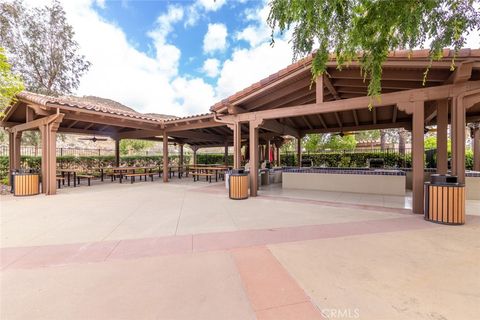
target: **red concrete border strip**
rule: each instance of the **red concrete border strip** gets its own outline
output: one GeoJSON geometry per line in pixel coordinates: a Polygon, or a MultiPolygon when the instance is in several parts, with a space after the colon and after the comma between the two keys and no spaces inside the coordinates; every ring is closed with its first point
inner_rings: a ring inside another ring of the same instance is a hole
{"type": "Polygon", "coordinates": [[[277,320],[286,319],[298,320],[303,319],[325,319],[317,308],[311,303],[310,299],[278,261],[266,247],[250,247],[252,248],[235,249],[230,252],[236,264],[247,295],[256,314],[258,320],[269,319],[273,319],[277,320]]]}
{"type": "Polygon", "coordinates": [[[81,263],[92,263],[118,259],[134,259],[144,257],[232,249],[271,244],[357,235],[443,227],[440,225],[427,222],[418,216],[403,217],[378,220],[350,222],[307,226],[227,232],[151,238],[143,239],[130,239],[118,241],[40,246],[34,247],[4,248],[0,249],[2,270],[9,268],[29,268],[81,263]]]}

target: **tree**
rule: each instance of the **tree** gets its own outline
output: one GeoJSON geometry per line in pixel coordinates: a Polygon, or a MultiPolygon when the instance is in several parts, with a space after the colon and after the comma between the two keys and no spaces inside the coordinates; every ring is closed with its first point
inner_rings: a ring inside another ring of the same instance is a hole
{"type": "Polygon", "coordinates": [[[151,147],[155,144],[151,141],[140,140],[130,139],[122,139],[120,142],[120,153],[123,155],[127,155],[131,153],[132,152],[139,152],[151,147]]]}
{"type": "MultiPolygon", "coordinates": [[[[479,0],[405,0],[397,1],[375,0],[271,0],[270,5],[270,13],[267,21],[272,30],[272,44],[274,44],[274,35],[278,27],[281,32],[291,30],[294,55],[294,61],[318,49],[313,59],[311,70],[314,78],[326,72],[326,65],[330,52],[334,52],[340,69],[353,61],[359,62],[363,76],[370,79],[368,87],[368,95],[372,97],[381,94],[382,63],[387,59],[389,51],[400,49],[412,49],[423,46],[426,41],[430,39],[430,62],[442,58],[442,48],[451,47],[457,52],[465,43],[465,35],[471,31],[480,29],[480,15],[477,8],[479,0]]],[[[452,68],[454,68],[454,57],[452,57],[452,68]]]]}
{"type": "Polygon", "coordinates": [[[6,107],[10,105],[14,99],[17,93],[23,90],[23,84],[19,76],[12,73],[10,64],[8,62],[7,58],[4,53],[4,49],[0,46],[0,118],[1,118],[6,107]]]}
{"type": "Polygon", "coordinates": [[[0,2],[0,46],[4,47],[11,61],[14,72],[22,75],[27,89],[34,92],[53,95],[69,94],[79,86],[80,78],[90,68],[90,62],[86,61],[84,56],[78,54],[79,46],[74,39],[74,33],[71,25],[67,22],[65,12],[58,1],[54,1],[48,6],[26,9],[21,1],[17,0],[9,3],[0,2]]]}
{"type": "Polygon", "coordinates": [[[364,142],[368,142],[372,145],[370,146],[373,147],[375,142],[381,137],[380,132],[380,130],[367,130],[365,131],[360,131],[355,133],[355,138],[356,136],[357,141],[364,142]]]}
{"type": "Polygon", "coordinates": [[[351,150],[355,149],[357,142],[355,138],[355,135],[346,135],[342,137],[342,136],[335,134],[331,135],[329,135],[329,138],[327,142],[322,145],[322,149],[339,150],[351,150]]]}

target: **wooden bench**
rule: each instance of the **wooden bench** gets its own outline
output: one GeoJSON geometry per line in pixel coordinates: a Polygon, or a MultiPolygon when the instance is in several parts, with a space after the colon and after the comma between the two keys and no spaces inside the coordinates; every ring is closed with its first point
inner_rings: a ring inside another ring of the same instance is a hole
{"type": "Polygon", "coordinates": [[[88,186],[92,185],[91,184],[91,179],[95,178],[95,176],[86,174],[77,174],[76,176],[77,180],[77,184],[80,185],[81,178],[82,179],[87,179],[88,183],[88,186]]]}
{"type": "Polygon", "coordinates": [[[145,177],[145,181],[147,180],[147,176],[149,176],[150,177],[152,182],[154,181],[154,173],[152,172],[150,173],[134,173],[126,174],[123,176],[127,178],[129,177],[131,181],[131,183],[134,183],[135,179],[136,176],[140,177],[140,181],[142,181],[142,176],[145,177]]]}
{"type": "Polygon", "coordinates": [[[214,174],[210,173],[202,173],[194,172],[193,174],[192,172],[193,179],[194,177],[194,182],[197,181],[199,181],[199,177],[203,177],[202,176],[206,177],[206,181],[210,181],[208,182],[211,183],[211,179],[214,174]]]}
{"type": "Polygon", "coordinates": [[[117,172],[110,172],[105,174],[106,176],[110,176],[111,178],[112,183],[118,176],[120,179],[120,183],[122,183],[122,178],[124,174],[117,172]]]}
{"type": "Polygon", "coordinates": [[[58,188],[60,189],[62,184],[64,184],[65,180],[65,177],[60,176],[56,176],[56,179],[58,184],[58,188]]]}

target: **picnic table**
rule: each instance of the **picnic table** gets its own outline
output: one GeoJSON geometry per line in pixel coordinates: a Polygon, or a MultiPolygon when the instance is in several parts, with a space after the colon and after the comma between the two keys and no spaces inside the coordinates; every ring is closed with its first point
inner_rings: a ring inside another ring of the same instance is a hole
{"type": "Polygon", "coordinates": [[[57,169],[58,172],[60,172],[63,179],[63,183],[65,183],[64,179],[65,177],[65,173],[67,176],[67,185],[70,186],[70,183],[71,175],[73,175],[73,186],[76,187],[76,176],[79,171],[80,173],[80,170],[76,169],[57,169]]]}
{"type": "MultiPolygon", "coordinates": [[[[120,183],[124,174],[133,173],[137,170],[144,170],[144,173],[150,172],[151,173],[153,169],[159,168],[159,176],[161,173],[161,168],[158,166],[121,166],[117,167],[103,167],[97,168],[100,172],[101,181],[104,181],[104,174],[105,170],[111,170],[114,176],[116,174],[120,176],[120,183]]],[[[113,176],[112,179],[113,181],[113,176]]]]}
{"type": "Polygon", "coordinates": [[[188,178],[189,169],[189,165],[172,165],[168,167],[169,169],[169,178],[171,178],[173,173],[173,177],[175,174],[176,171],[179,179],[181,179],[183,175],[184,171],[186,175],[188,178]]]}
{"type": "Polygon", "coordinates": [[[193,172],[194,181],[199,176],[204,175],[207,177],[215,175],[215,181],[218,182],[219,173],[227,171],[230,168],[227,166],[208,166],[202,165],[198,166],[191,166],[190,168],[193,172]]]}

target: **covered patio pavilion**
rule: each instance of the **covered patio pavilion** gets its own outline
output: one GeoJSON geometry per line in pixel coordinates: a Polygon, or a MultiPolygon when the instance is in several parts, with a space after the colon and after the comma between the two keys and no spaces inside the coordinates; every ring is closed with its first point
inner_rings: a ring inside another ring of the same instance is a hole
{"type": "MultiPolygon", "coordinates": [[[[297,147],[298,159],[301,160],[301,138],[308,133],[341,132],[393,128],[404,128],[412,131],[413,212],[423,214],[424,153],[424,130],[427,125],[437,125],[437,172],[445,175],[448,171],[447,141],[448,137],[447,127],[450,122],[452,146],[451,174],[457,176],[459,182],[465,183],[465,160],[466,123],[478,123],[472,129],[474,144],[474,170],[480,170],[480,135],[478,125],[480,118],[480,50],[463,49],[455,58],[456,69],[451,71],[451,60],[455,52],[444,49],[442,60],[432,62],[424,81],[425,71],[429,64],[428,50],[391,52],[383,66],[382,81],[382,93],[378,99],[372,99],[366,95],[368,82],[364,81],[358,64],[353,63],[340,71],[333,56],[328,64],[327,75],[320,78],[312,85],[310,69],[312,56],[291,65],[222,101],[211,108],[216,115],[216,120],[234,128],[234,136],[247,123],[249,128],[250,176],[250,195],[256,197],[258,188],[259,130],[267,129],[296,137],[298,142],[297,147]]],[[[239,151],[240,139],[234,138],[235,167],[239,167],[239,151]]]]}
{"type": "MultiPolygon", "coordinates": [[[[229,145],[234,147],[234,168],[240,168],[242,164],[241,146],[247,142],[251,167],[250,174],[250,196],[257,196],[259,159],[269,154],[272,147],[276,150],[274,160],[279,164],[279,149],[285,136],[292,136],[298,139],[297,150],[299,161],[301,157],[301,138],[308,133],[342,132],[392,128],[405,128],[412,131],[413,177],[413,211],[418,214],[423,212],[424,152],[424,130],[426,125],[437,125],[438,152],[437,173],[445,174],[448,170],[447,139],[448,135],[447,126],[451,124],[452,153],[451,174],[458,176],[460,182],[465,182],[465,143],[467,123],[477,123],[472,129],[474,140],[474,170],[480,170],[480,130],[478,124],[480,120],[480,50],[464,49],[457,53],[455,60],[456,70],[450,71],[454,51],[444,50],[443,59],[433,62],[425,79],[424,74],[429,64],[428,50],[392,52],[383,66],[382,93],[378,99],[371,100],[367,95],[368,82],[364,81],[358,63],[352,63],[346,68],[339,70],[334,57],[329,60],[327,74],[312,84],[310,69],[312,57],[308,57],[264,79],[218,103],[211,108],[212,113],[181,118],[160,118],[154,115],[109,108],[104,106],[70,101],[66,98],[48,97],[26,92],[19,94],[18,101],[7,110],[1,125],[8,128],[10,133],[10,169],[20,167],[20,140],[22,131],[39,129],[42,135],[42,160],[43,191],[47,194],[56,194],[55,176],[56,166],[55,147],[56,131],[113,137],[117,143],[116,161],[119,162],[118,146],[120,139],[142,139],[175,142],[179,144],[182,163],[183,145],[188,144],[194,152],[203,147],[224,146],[227,155],[229,145]]],[[[168,167],[168,144],[163,145],[163,167],[165,173],[168,167]]],[[[168,182],[168,175],[163,175],[164,182],[168,182]]]]}

